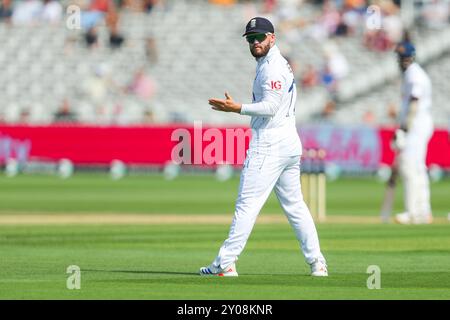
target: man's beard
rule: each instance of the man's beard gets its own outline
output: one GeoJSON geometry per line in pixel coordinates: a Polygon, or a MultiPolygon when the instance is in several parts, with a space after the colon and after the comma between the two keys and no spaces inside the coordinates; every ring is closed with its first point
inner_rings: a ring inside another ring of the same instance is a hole
{"type": "Polygon", "coordinates": [[[400,69],[402,72],[406,72],[406,71],[409,67],[412,63],[413,65],[414,60],[413,59],[409,59],[406,61],[401,61],[400,59],[399,64],[400,69]]]}
{"type": "Polygon", "coordinates": [[[262,49],[261,53],[256,53],[255,47],[250,47],[251,54],[256,58],[259,58],[265,56],[269,52],[270,48],[270,44],[269,42],[266,46],[261,45],[262,49]]]}

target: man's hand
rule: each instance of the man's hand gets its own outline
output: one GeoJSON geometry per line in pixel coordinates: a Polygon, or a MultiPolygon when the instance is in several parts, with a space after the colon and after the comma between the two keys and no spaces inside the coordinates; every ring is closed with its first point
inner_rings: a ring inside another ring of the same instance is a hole
{"type": "Polygon", "coordinates": [[[387,183],[390,186],[394,187],[396,185],[399,172],[399,171],[397,163],[394,162],[394,163],[391,168],[391,174],[389,179],[387,183]]]}
{"type": "Polygon", "coordinates": [[[391,147],[393,150],[400,151],[404,149],[406,142],[406,131],[400,128],[401,129],[396,129],[393,139],[391,142],[391,147]]]}
{"type": "Polygon", "coordinates": [[[229,92],[225,92],[225,94],[226,100],[216,99],[210,99],[208,100],[210,105],[211,105],[213,110],[221,111],[226,112],[231,112],[240,113],[241,111],[241,104],[234,102],[232,97],[227,93],[229,92]]]}

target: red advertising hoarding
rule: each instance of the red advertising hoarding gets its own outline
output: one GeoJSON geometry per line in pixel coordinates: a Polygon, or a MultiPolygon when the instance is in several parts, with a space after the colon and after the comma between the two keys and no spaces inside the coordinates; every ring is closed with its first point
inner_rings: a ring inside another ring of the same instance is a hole
{"type": "MultiPolygon", "coordinates": [[[[173,150],[180,142],[179,133],[189,133],[191,141],[185,141],[193,150],[189,157],[193,164],[210,164],[203,154],[211,152],[211,143],[222,145],[225,151],[218,154],[211,154],[221,161],[241,165],[250,139],[240,140],[240,136],[249,132],[247,128],[218,128],[170,126],[120,127],[80,126],[13,126],[1,125],[0,130],[0,163],[4,163],[7,158],[14,158],[25,161],[30,160],[42,160],[57,161],[64,158],[70,160],[77,165],[90,164],[108,164],[117,159],[130,164],[141,164],[162,165],[173,160],[173,150]],[[219,141],[215,134],[224,136],[219,141]]],[[[305,148],[321,147],[327,150],[327,160],[352,165],[357,165],[367,169],[384,164],[391,164],[395,155],[389,146],[394,130],[383,128],[379,129],[330,127],[312,126],[299,130],[305,148]]],[[[450,169],[450,149],[449,132],[445,130],[436,130],[430,142],[426,164],[437,164],[444,168],[450,169]]]]}

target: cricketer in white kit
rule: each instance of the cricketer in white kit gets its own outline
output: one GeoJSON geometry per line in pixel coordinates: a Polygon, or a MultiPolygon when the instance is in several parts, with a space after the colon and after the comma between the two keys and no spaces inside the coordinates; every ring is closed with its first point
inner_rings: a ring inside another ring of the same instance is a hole
{"type": "Polygon", "coordinates": [[[428,143],[433,133],[433,124],[431,112],[432,100],[432,85],[429,77],[419,64],[415,62],[415,48],[410,42],[401,42],[396,49],[400,67],[403,73],[402,92],[402,103],[398,120],[401,127],[396,133],[397,148],[399,152],[399,168],[404,184],[404,203],[406,212],[396,215],[395,219],[397,223],[407,224],[411,223],[418,224],[427,224],[432,222],[429,179],[427,174],[426,159],[428,143]]]}
{"type": "Polygon", "coordinates": [[[257,61],[256,75],[253,86],[253,104],[241,104],[234,102],[229,94],[225,92],[226,100],[210,99],[209,103],[214,110],[238,113],[251,116],[252,137],[240,178],[239,194],[236,203],[234,216],[228,236],[221,247],[215,260],[209,266],[200,268],[200,275],[237,276],[235,263],[245,246],[259,213],[271,192],[274,189],[279,202],[291,225],[301,246],[306,261],[311,267],[311,275],[316,276],[328,276],[326,261],[320,249],[318,236],[312,216],[303,199],[300,182],[300,160],[302,145],[296,129],[295,116],[296,88],[292,69],[275,44],[274,28],[270,21],[264,18],[256,17],[248,22],[244,36],[249,43],[250,51],[257,61]]]}

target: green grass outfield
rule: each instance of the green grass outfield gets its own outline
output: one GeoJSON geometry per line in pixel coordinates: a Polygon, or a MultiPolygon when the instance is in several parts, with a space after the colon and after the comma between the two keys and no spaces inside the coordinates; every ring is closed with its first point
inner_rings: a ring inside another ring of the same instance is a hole
{"type": "MultiPolygon", "coordinates": [[[[435,216],[440,217],[441,223],[423,226],[409,226],[373,224],[317,224],[322,248],[328,260],[330,276],[326,278],[310,278],[308,266],[304,262],[293,233],[287,222],[257,223],[238,264],[239,278],[204,278],[197,275],[198,267],[210,263],[228,232],[229,223],[213,224],[177,224],[107,225],[96,224],[50,225],[0,225],[0,299],[283,299],[450,299],[450,224],[443,219],[449,210],[450,183],[446,180],[432,185],[432,203],[435,216]],[[68,290],[66,286],[68,265],[78,265],[81,269],[81,290],[68,290]],[[381,290],[369,290],[366,286],[368,275],[366,271],[371,264],[381,268],[381,290]]],[[[46,214],[57,215],[85,213],[92,214],[120,213],[127,214],[200,214],[206,216],[232,214],[238,179],[219,184],[210,177],[184,177],[170,183],[157,176],[133,177],[113,182],[104,175],[77,175],[68,180],[42,176],[23,176],[12,179],[0,177],[0,216],[13,215],[19,216],[46,214]]],[[[371,179],[345,179],[328,184],[328,215],[378,216],[384,186],[371,179]]],[[[281,214],[276,199],[272,197],[260,215],[281,214]]],[[[395,210],[401,211],[401,190],[398,190],[395,210]]]]}
{"type": "MultiPolygon", "coordinates": [[[[237,193],[239,181],[238,177],[225,182],[218,182],[211,176],[185,176],[173,181],[166,181],[160,176],[155,175],[144,177],[130,177],[117,181],[112,181],[107,174],[79,175],[65,181],[51,176],[21,176],[14,178],[0,177],[0,215],[6,213],[52,213],[56,214],[67,213],[129,213],[174,214],[232,214],[237,193]]],[[[384,184],[378,182],[374,179],[341,179],[327,184],[327,215],[349,215],[378,216],[384,193],[384,184]]],[[[445,217],[450,210],[450,179],[431,185],[433,214],[438,217],[445,217]]],[[[276,197],[272,194],[261,213],[281,213],[276,197]]],[[[403,211],[402,190],[401,185],[397,191],[394,211],[399,212],[403,211]]]]}

